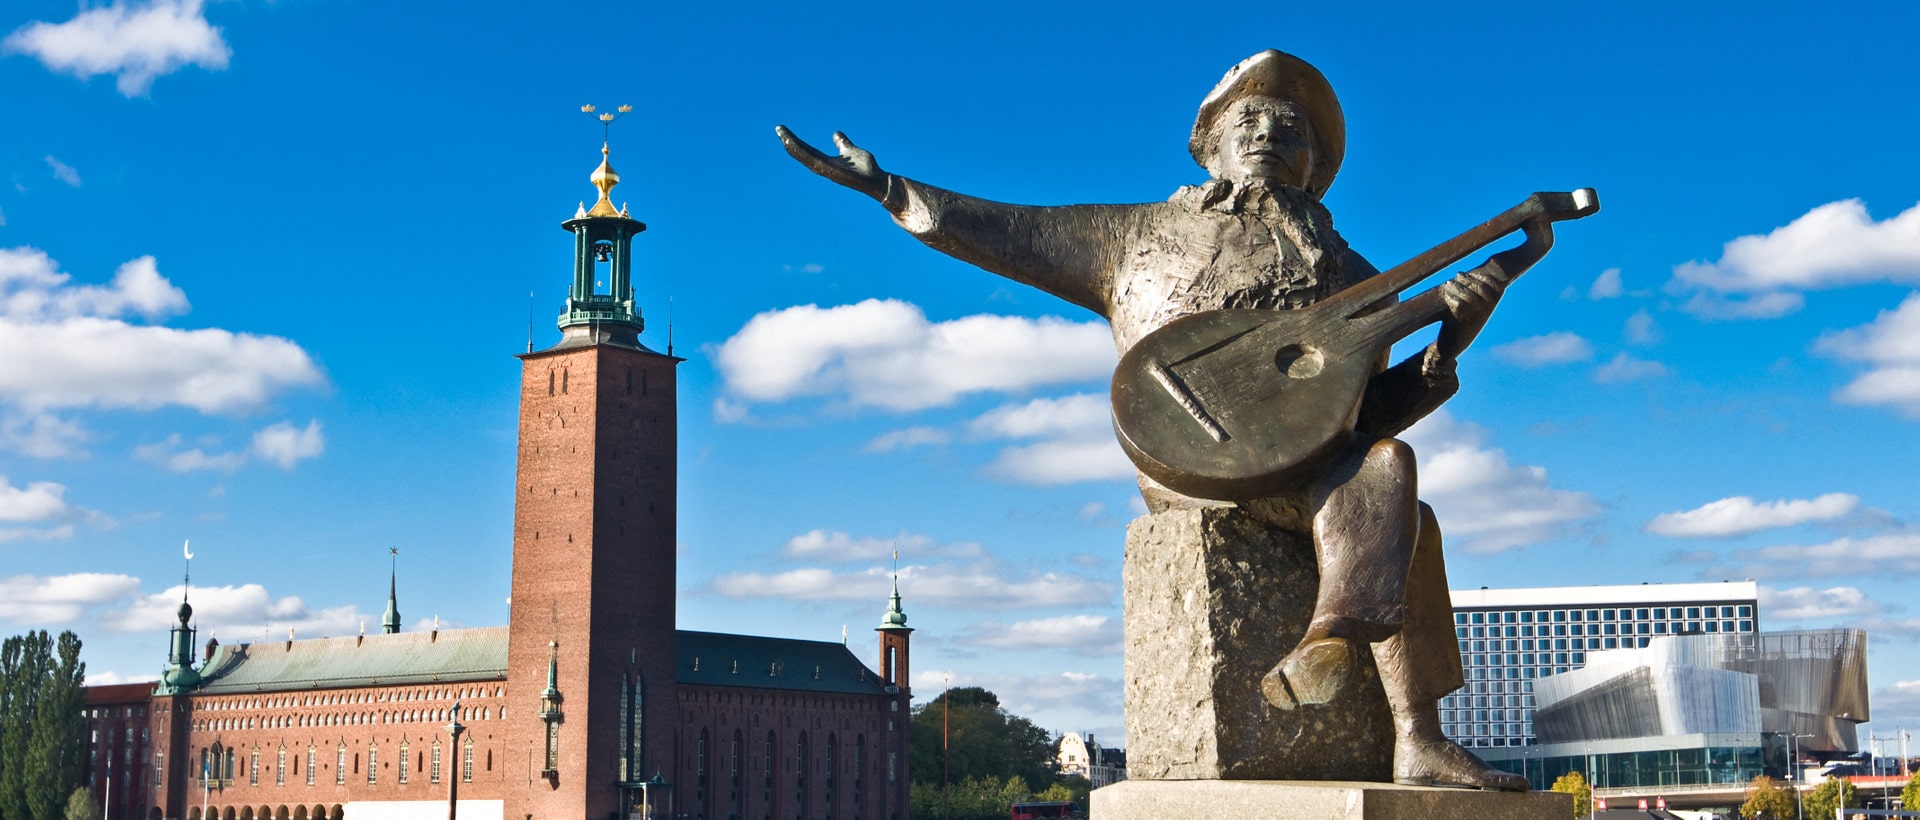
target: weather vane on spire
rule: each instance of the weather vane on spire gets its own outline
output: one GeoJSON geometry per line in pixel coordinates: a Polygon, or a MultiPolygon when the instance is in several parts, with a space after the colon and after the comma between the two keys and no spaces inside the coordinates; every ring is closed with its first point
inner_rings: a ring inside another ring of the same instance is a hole
{"type": "Polygon", "coordinates": [[[616,108],[616,113],[596,113],[596,106],[589,104],[580,107],[582,112],[599,120],[603,125],[603,142],[610,142],[610,130],[611,124],[633,110],[631,105],[621,105],[616,108]]]}

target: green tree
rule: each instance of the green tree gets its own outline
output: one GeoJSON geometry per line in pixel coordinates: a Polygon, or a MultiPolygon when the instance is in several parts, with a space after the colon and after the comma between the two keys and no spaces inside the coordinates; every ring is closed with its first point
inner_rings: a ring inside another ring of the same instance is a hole
{"type": "Polygon", "coordinates": [[[955,688],[914,710],[911,740],[910,775],[913,782],[939,786],[942,782],[944,752],[946,782],[950,785],[969,780],[996,779],[1002,785],[1017,777],[1025,784],[1051,784],[1055,779],[1054,750],[1048,733],[1025,718],[1007,712],[993,693],[980,687],[955,688]],[[943,732],[947,745],[943,750],[943,732]]]}
{"type": "MultiPolygon", "coordinates": [[[[27,761],[26,800],[31,817],[54,818],[62,814],[72,789],[81,782],[83,771],[83,746],[85,731],[83,682],[85,666],[79,659],[81,641],[71,632],[63,632],[46,648],[50,657],[43,673],[27,761]]],[[[39,633],[43,642],[49,641],[45,631],[39,633]]]]}
{"type": "Polygon", "coordinates": [[[102,820],[101,808],[93,802],[90,791],[86,787],[75,788],[67,799],[64,814],[64,820],[102,820]]]}
{"type": "Polygon", "coordinates": [[[1574,818],[1586,817],[1591,813],[1593,804],[1591,787],[1580,771],[1570,771],[1556,779],[1550,789],[1551,791],[1569,794],[1574,797],[1574,818]]]}
{"type": "Polygon", "coordinates": [[[1793,798],[1779,782],[1766,775],[1759,775],[1751,781],[1747,790],[1747,798],[1740,810],[1741,816],[1747,820],[1757,820],[1764,817],[1768,820],[1784,820],[1795,817],[1795,806],[1793,798]]]}
{"type": "Polygon", "coordinates": [[[1833,817],[1838,808],[1857,808],[1861,805],[1859,795],[1855,786],[1849,781],[1842,778],[1829,777],[1816,788],[1806,793],[1803,799],[1802,809],[1805,817],[1826,820],[1833,817]]]}
{"type": "Polygon", "coordinates": [[[1076,803],[1080,808],[1082,816],[1090,816],[1090,800],[1091,784],[1087,778],[1076,775],[1062,775],[1050,786],[1032,798],[1037,801],[1070,801],[1076,803]]]}
{"type": "Polygon", "coordinates": [[[1033,799],[1025,781],[1018,777],[1005,779],[990,776],[982,778],[971,778],[950,784],[944,797],[939,783],[912,783],[910,787],[910,817],[914,820],[1002,820],[1008,816],[1011,804],[1033,799]]]}
{"type": "Polygon", "coordinates": [[[80,782],[84,739],[83,693],[84,665],[79,660],[81,642],[72,632],[62,632],[56,641],[46,630],[0,640],[0,819],[13,820],[61,817],[70,792],[80,782]]]}
{"type": "Polygon", "coordinates": [[[1920,771],[1915,771],[1903,788],[1901,798],[1902,806],[1909,810],[1920,809],[1920,771]]]}

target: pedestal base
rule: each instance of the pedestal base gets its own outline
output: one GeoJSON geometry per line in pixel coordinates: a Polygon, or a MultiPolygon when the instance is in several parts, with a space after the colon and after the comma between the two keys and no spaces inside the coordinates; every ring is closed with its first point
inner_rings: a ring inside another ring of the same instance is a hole
{"type": "Polygon", "coordinates": [[[1364,647],[1358,680],[1331,703],[1292,710],[1278,710],[1265,701],[1259,687],[1262,676],[1301,640],[1312,614],[1319,576],[1311,537],[1263,525],[1238,508],[1217,507],[1163,512],[1139,517],[1130,524],[1123,573],[1125,698],[1129,775],[1134,780],[1391,781],[1394,731],[1370,650],[1364,647]]]}
{"type": "Polygon", "coordinates": [[[1239,820],[1499,820],[1532,820],[1573,817],[1572,795],[1553,792],[1499,792],[1413,787],[1379,783],[1218,780],[1168,781],[1127,780],[1092,791],[1090,815],[1101,820],[1162,820],[1185,817],[1233,818],[1239,820]]]}

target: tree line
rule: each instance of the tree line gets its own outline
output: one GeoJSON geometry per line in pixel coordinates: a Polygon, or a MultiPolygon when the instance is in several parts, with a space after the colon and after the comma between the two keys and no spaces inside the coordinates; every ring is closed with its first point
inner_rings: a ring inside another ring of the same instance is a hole
{"type": "Polygon", "coordinates": [[[913,710],[910,767],[910,815],[913,820],[1006,820],[1011,803],[1031,801],[1072,801],[1080,805],[1082,817],[1087,814],[1090,784],[1083,776],[1059,774],[1054,744],[1049,733],[1026,718],[1006,711],[995,694],[981,687],[955,688],[913,710]]]}
{"type": "Polygon", "coordinates": [[[66,816],[68,804],[84,774],[85,728],[83,685],[86,666],[80,660],[81,639],[67,630],[55,637],[43,630],[0,641],[0,820],[50,820],[66,816]]]}

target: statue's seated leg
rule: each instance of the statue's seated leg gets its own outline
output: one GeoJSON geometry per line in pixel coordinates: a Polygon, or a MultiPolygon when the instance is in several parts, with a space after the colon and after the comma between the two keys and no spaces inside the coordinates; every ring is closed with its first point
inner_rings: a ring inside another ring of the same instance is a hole
{"type": "Polygon", "coordinates": [[[1402,784],[1524,791],[1530,787],[1526,778],[1495,769],[1443,735],[1438,712],[1438,699],[1462,686],[1464,677],[1453,629],[1440,530],[1429,506],[1419,504],[1420,531],[1407,582],[1407,616],[1401,632],[1373,646],[1373,653],[1395,723],[1394,780],[1402,784]]]}
{"type": "Polygon", "coordinates": [[[1394,439],[1358,440],[1311,490],[1312,530],[1321,577],[1312,620],[1300,643],[1262,679],[1262,692],[1273,706],[1284,709],[1330,701],[1352,681],[1360,663],[1357,644],[1383,641],[1399,632],[1406,617],[1406,576],[1419,530],[1414,457],[1409,447],[1394,439]]]}

